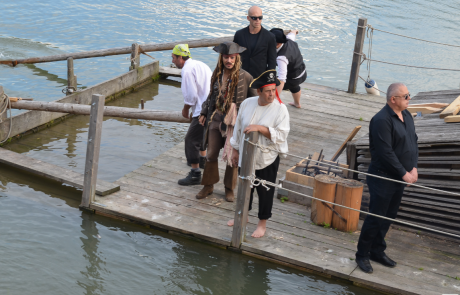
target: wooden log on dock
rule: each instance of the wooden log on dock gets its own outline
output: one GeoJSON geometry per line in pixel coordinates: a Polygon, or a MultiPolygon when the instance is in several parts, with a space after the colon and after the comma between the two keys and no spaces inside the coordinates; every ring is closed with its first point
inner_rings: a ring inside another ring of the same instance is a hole
{"type": "MultiPolygon", "coordinates": [[[[363,183],[355,180],[345,180],[345,179],[337,184],[336,194],[335,199],[335,203],[359,210],[361,206],[362,195],[363,191],[363,183]]],[[[334,210],[344,219],[341,219],[338,214],[333,214],[332,221],[332,227],[338,230],[346,232],[353,232],[357,230],[358,226],[359,219],[360,213],[352,210],[343,208],[338,206],[333,206],[334,210]]]]}
{"type": "MultiPolygon", "coordinates": [[[[235,212],[234,219],[234,223],[232,235],[231,246],[235,248],[240,248],[243,241],[246,235],[246,226],[248,218],[248,213],[250,196],[251,186],[251,181],[247,179],[243,179],[239,179],[235,212]]],[[[242,159],[240,172],[240,176],[251,176],[253,172],[255,157],[255,150],[257,147],[245,141],[243,148],[239,155],[242,159]]],[[[257,132],[252,132],[245,136],[245,140],[247,138],[252,142],[258,143],[259,133],[257,132]]]]}
{"type": "Polygon", "coordinates": [[[84,174],[84,184],[82,197],[82,201],[80,207],[88,209],[91,202],[94,202],[96,191],[96,187],[98,166],[100,149],[102,128],[105,99],[105,96],[98,94],[92,96],[90,120],[87,146],[85,167],[84,174]]]}
{"type": "MultiPolygon", "coordinates": [[[[80,52],[40,57],[36,57],[16,60],[0,60],[0,64],[4,64],[12,66],[15,66],[19,64],[29,64],[49,62],[60,61],[66,60],[71,56],[74,60],[78,59],[109,56],[114,55],[132,54],[132,46],[128,47],[122,47],[98,50],[80,52]]],[[[233,40],[233,36],[227,36],[225,37],[190,40],[182,40],[173,42],[141,45],[139,47],[139,52],[152,52],[157,51],[172,50],[175,45],[184,43],[188,44],[189,48],[208,47],[219,45],[220,43],[233,40]]]]}
{"type": "MultiPolygon", "coordinates": [[[[104,116],[119,117],[133,119],[147,120],[164,121],[183,123],[190,123],[190,119],[183,117],[181,111],[169,111],[147,110],[143,110],[130,108],[120,107],[104,106],[104,116]]],[[[66,103],[26,101],[11,102],[12,108],[17,109],[33,110],[64,113],[82,115],[90,115],[91,110],[91,106],[85,105],[66,103]]]]}
{"type": "MultiPolygon", "coordinates": [[[[334,177],[327,175],[317,175],[315,178],[315,184],[313,192],[313,197],[316,198],[331,202],[334,202],[336,193],[336,187],[337,183],[334,177]]],[[[311,221],[318,225],[330,226],[332,222],[332,217],[333,211],[328,207],[329,205],[332,209],[332,205],[319,201],[312,199],[311,206],[311,221]]]]}

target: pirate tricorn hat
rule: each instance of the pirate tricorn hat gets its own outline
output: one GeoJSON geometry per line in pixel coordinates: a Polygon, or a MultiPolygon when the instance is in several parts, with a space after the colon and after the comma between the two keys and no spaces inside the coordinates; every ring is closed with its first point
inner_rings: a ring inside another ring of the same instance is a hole
{"type": "Polygon", "coordinates": [[[259,89],[268,85],[273,84],[277,86],[281,85],[279,79],[278,81],[276,70],[272,69],[274,70],[268,70],[263,73],[258,77],[251,82],[250,87],[251,88],[255,89],[259,89]]]}
{"type": "Polygon", "coordinates": [[[227,55],[238,54],[243,52],[247,49],[246,48],[241,46],[236,43],[230,41],[226,41],[214,47],[213,50],[217,52],[218,53],[227,55]]]}

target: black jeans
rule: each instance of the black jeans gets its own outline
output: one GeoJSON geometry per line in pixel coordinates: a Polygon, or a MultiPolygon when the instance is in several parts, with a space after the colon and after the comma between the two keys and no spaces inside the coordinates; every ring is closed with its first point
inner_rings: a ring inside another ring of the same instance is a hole
{"type": "Polygon", "coordinates": [[[204,127],[200,123],[199,125],[198,117],[194,117],[191,122],[189,128],[185,137],[185,153],[187,161],[193,164],[198,164],[200,161],[200,156],[199,152],[201,149],[203,138],[204,127]]]}
{"type": "MultiPolygon", "coordinates": [[[[272,215],[273,197],[274,199],[275,188],[271,186],[267,186],[270,188],[267,192],[267,189],[261,185],[251,188],[249,208],[249,212],[252,208],[254,190],[256,188],[259,199],[259,207],[258,218],[261,220],[265,220],[269,219],[272,215]]],[[[268,166],[264,168],[259,170],[255,170],[255,174],[257,178],[271,182],[276,184],[276,179],[280,161],[279,155],[273,163],[268,166]]]]}
{"type": "MultiPolygon", "coordinates": [[[[370,198],[369,212],[375,214],[393,219],[396,217],[401,201],[404,189],[406,185],[369,176],[366,179],[369,190],[370,198]]],[[[378,256],[382,256],[386,248],[386,243],[384,239],[392,222],[391,221],[368,215],[366,218],[362,227],[358,243],[356,257],[359,258],[368,258],[370,254],[378,256]]],[[[370,173],[385,177],[389,177],[387,175],[377,171],[370,171],[370,173]]]]}

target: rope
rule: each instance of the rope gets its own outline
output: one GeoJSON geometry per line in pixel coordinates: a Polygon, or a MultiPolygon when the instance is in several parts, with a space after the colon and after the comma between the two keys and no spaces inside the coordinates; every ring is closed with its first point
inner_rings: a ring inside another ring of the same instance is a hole
{"type": "Polygon", "coordinates": [[[0,141],[0,144],[2,144],[6,142],[9,138],[11,133],[12,127],[12,117],[11,104],[9,98],[9,97],[6,93],[2,93],[4,94],[0,97],[0,122],[2,122],[2,115],[6,113],[8,108],[9,108],[10,116],[10,122],[9,131],[7,136],[4,140],[0,141]]]}
{"type": "MultiPolygon", "coordinates": [[[[351,169],[342,167],[340,167],[341,170],[345,170],[362,174],[364,175],[382,179],[412,186],[429,190],[431,190],[447,194],[458,196],[460,196],[460,194],[458,193],[447,191],[442,190],[434,188],[424,186],[412,183],[408,183],[404,181],[397,180],[385,177],[364,172],[351,169]]],[[[278,153],[282,153],[280,151],[267,147],[265,147],[261,146],[257,143],[250,142],[248,138],[244,140],[257,147],[263,152],[268,152],[269,150],[274,151],[278,153]]],[[[310,161],[333,167],[338,167],[334,164],[331,164],[324,162],[311,159],[308,160],[310,161]]],[[[294,157],[302,159],[304,159],[304,157],[298,156],[293,154],[285,153],[284,154],[294,157]]]]}
{"type": "Polygon", "coordinates": [[[383,61],[376,60],[367,58],[365,54],[354,52],[355,54],[363,56],[363,59],[366,60],[382,63],[394,65],[408,67],[426,69],[438,70],[451,71],[460,71],[460,69],[453,69],[439,68],[425,67],[409,65],[394,63],[387,62],[383,61]]]}
{"type": "MultiPolygon", "coordinates": [[[[447,46],[456,47],[460,47],[460,45],[455,45],[443,43],[432,41],[412,37],[394,33],[378,29],[375,28],[368,24],[367,26],[368,30],[374,30],[390,34],[402,37],[416,40],[430,43],[442,45],[447,46]]],[[[365,27],[359,26],[361,27],[359,28],[367,28],[365,27]]]]}
{"type": "Polygon", "coordinates": [[[356,209],[339,204],[320,199],[315,197],[284,188],[280,185],[264,180],[259,179],[254,176],[240,176],[241,179],[245,179],[250,181],[255,186],[261,185],[269,189],[268,186],[271,186],[275,188],[280,188],[286,191],[295,193],[321,202],[351,210],[362,213],[368,215],[380,218],[394,222],[419,228],[426,230],[448,235],[453,237],[460,238],[460,236],[458,235],[422,226],[399,220],[386,217],[375,214],[357,209],[356,209]],[[255,184],[256,180],[260,183],[255,184]]]}

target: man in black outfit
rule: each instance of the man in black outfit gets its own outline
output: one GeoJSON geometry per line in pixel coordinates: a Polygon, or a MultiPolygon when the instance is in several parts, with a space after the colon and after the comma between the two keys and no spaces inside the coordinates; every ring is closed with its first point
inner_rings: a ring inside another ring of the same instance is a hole
{"type": "MultiPolygon", "coordinates": [[[[411,98],[406,86],[401,83],[395,83],[390,85],[387,91],[387,105],[372,118],[369,128],[369,138],[371,157],[371,162],[368,173],[398,180],[402,180],[408,183],[415,183],[418,178],[417,168],[418,154],[417,136],[412,115],[406,109],[411,98]]],[[[363,224],[357,248],[356,261],[359,267],[366,273],[373,273],[369,258],[388,267],[395,267],[396,263],[385,254],[386,244],[384,238],[390,227],[391,221],[368,215],[363,224]]],[[[404,189],[406,185],[378,178],[367,176],[366,180],[369,188],[370,198],[369,212],[375,214],[394,219],[398,211],[404,189]]]]}
{"type": "Polygon", "coordinates": [[[237,44],[248,49],[240,54],[242,62],[242,68],[249,73],[256,79],[263,73],[268,70],[276,69],[276,58],[277,58],[275,37],[268,31],[261,26],[262,18],[262,11],[258,6],[253,6],[248,10],[248,14],[247,18],[250,23],[248,27],[238,30],[235,34],[233,42],[237,43],[237,44]]]}

